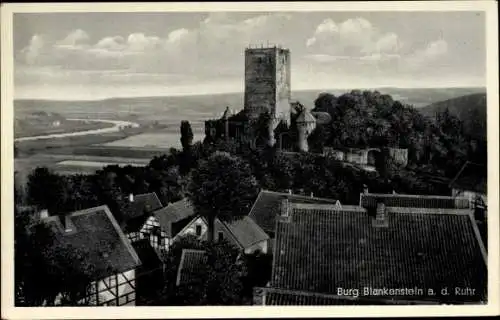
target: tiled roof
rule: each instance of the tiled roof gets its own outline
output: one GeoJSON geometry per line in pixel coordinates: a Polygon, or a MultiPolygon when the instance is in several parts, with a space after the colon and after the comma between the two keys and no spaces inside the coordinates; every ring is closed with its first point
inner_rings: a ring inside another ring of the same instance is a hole
{"type": "Polygon", "coordinates": [[[466,162],[459,172],[450,184],[450,187],[460,189],[468,190],[478,192],[485,194],[487,193],[487,170],[486,166],[470,162],[466,162]]]}
{"type": "Polygon", "coordinates": [[[204,250],[187,249],[183,249],[177,275],[176,286],[187,284],[192,281],[195,276],[200,274],[207,262],[207,256],[204,250]]]}
{"type": "Polygon", "coordinates": [[[150,193],[135,195],[132,203],[127,198],[127,202],[124,205],[122,212],[121,222],[120,224],[125,231],[128,232],[138,231],[143,225],[152,212],[161,208],[162,208],[162,204],[156,194],[155,192],[150,193]]]}
{"type": "Polygon", "coordinates": [[[69,246],[82,249],[89,254],[88,259],[88,263],[94,267],[92,279],[101,279],[115,273],[120,273],[135,268],[141,264],[139,258],[124,234],[107,206],[101,206],[75,212],[67,216],[69,220],[72,231],[66,232],[58,216],[51,216],[42,220],[50,225],[55,234],[54,246],[69,246]]]}
{"type": "Polygon", "coordinates": [[[194,215],[194,208],[191,204],[187,198],[185,198],[153,212],[153,214],[159,221],[161,227],[164,232],[166,232],[169,238],[173,237],[189,222],[189,218],[194,215]]]}
{"type": "MultiPolygon", "coordinates": [[[[466,213],[459,211],[448,213],[443,212],[422,214],[408,210],[398,210],[394,208],[387,215],[388,227],[372,227],[372,217],[362,210],[342,209],[336,210],[331,206],[314,209],[293,205],[291,217],[277,222],[276,241],[271,282],[272,287],[289,290],[306,291],[336,295],[338,288],[423,288],[438,291],[445,287],[476,288],[477,296],[460,297],[456,296],[443,298],[479,300],[484,299],[484,290],[487,280],[486,252],[480,239],[478,230],[470,211],[466,213]]],[[[413,296],[410,299],[426,299],[425,293],[423,297],[413,296]]]]}
{"type": "Polygon", "coordinates": [[[247,216],[237,218],[230,221],[223,221],[217,220],[216,223],[220,223],[224,224],[237,241],[243,248],[247,248],[259,242],[264,241],[269,239],[269,237],[252,219],[247,216]]]}
{"type": "Polygon", "coordinates": [[[455,197],[432,195],[419,195],[397,194],[381,194],[369,193],[360,195],[360,206],[367,208],[372,208],[376,207],[378,201],[383,201],[387,207],[401,207],[424,208],[469,208],[470,205],[468,199],[455,197]]]}
{"type": "Polygon", "coordinates": [[[337,200],[311,197],[300,195],[276,192],[265,190],[261,190],[248,216],[253,219],[267,234],[274,234],[275,228],[276,216],[280,214],[282,200],[288,199],[291,202],[316,203],[335,203],[337,200]]]}

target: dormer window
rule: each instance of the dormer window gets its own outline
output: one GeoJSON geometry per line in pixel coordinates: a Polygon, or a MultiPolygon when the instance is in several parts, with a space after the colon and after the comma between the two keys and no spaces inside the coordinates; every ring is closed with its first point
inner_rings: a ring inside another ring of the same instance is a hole
{"type": "Polygon", "coordinates": [[[202,229],[201,225],[196,225],[196,234],[197,236],[201,236],[202,229]]]}

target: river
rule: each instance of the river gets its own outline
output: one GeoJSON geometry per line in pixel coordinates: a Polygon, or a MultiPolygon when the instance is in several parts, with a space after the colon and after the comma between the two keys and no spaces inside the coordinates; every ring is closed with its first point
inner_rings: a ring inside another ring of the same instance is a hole
{"type": "Polygon", "coordinates": [[[92,119],[79,118],[66,119],[72,121],[78,121],[101,122],[114,124],[114,126],[105,128],[73,132],[62,133],[54,134],[42,135],[27,137],[17,138],[14,140],[15,142],[22,141],[43,140],[50,139],[62,138],[66,137],[79,136],[108,133],[120,131],[123,128],[128,127],[132,127],[137,128],[140,124],[132,122],[119,120],[92,119]]]}

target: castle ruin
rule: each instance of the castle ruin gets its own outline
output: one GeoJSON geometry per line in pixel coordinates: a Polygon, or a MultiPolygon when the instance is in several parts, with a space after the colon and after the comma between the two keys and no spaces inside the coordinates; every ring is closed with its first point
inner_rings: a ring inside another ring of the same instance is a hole
{"type": "MultiPolygon", "coordinates": [[[[215,141],[219,139],[234,139],[240,143],[247,143],[254,147],[258,144],[259,132],[255,129],[263,123],[257,124],[261,119],[265,119],[265,123],[267,134],[265,144],[272,146],[276,145],[281,149],[284,144],[283,137],[288,136],[289,139],[294,141],[294,149],[303,152],[309,152],[308,138],[317,126],[331,125],[331,116],[325,112],[312,112],[298,102],[291,101],[291,65],[290,50],[277,46],[261,46],[245,48],[244,101],[243,109],[232,115],[228,106],[220,119],[205,121],[205,129],[206,141],[215,141]],[[277,144],[276,135],[280,143],[277,144]]],[[[407,149],[390,149],[391,156],[395,156],[399,163],[406,165],[407,161],[407,149]]],[[[368,152],[363,153],[364,157],[355,158],[353,152],[347,152],[348,159],[342,160],[366,165],[374,161],[367,160],[368,152]]],[[[345,155],[344,151],[337,151],[341,153],[343,159],[345,155]]]]}

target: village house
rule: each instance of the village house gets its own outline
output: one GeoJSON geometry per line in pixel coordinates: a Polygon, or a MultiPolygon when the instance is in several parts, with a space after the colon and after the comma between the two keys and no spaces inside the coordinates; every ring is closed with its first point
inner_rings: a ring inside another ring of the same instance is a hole
{"type": "MultiPolygon", "coordinates": [[[[100,206],[71,213],[65,217],[53,216],[42,216],[42,221],[48,225],[54,233],[53,250],[63,247],[68,248],[83,248],[88,254],[86,263],[93,266],[91,276],[92,280],[88,287],[87,294],[80,302],[86,305],[105,306],[134,306],[136,299],[136,269],[141,265],[141,261],[107,206],[100,206]]],[[[72,261],[76,269],[84,267],[77,261],[72,261]]],[[[55,301],[56,306],[61,303],[61,295],[55,301]]]]}
{"type": "MultiPolygon", "coordinates": [[[[246,254],[251,254],[258,251],[264,253],[268,253],[268,247],[269,237],[249,216],[242,216],[234,219],[230,221],[226,221],[216,218],[214,225],[214,239],[216,242],[223,241],[227,241],[241,250],[246,254]]],[[[208,228],[208,224],[205,218],[200,216],[196,216],[174,237],[173,242],[180,237],[188,235],[193,235],[202,240],[207,240],[208,228]]]]}
{"type": "Polygon", "coordinates": [[[123,205],[123,207],[117,218],[120,223],[120,225],[130,241],[133,242],[140,240],[140,230],[154,211],[162,208],[163,206],[156,193],[152,192],[151,193],[139,194],[138,195],[130,194],[127,200],[123,205]]]}
{"type": "Polygon", "coordinates": [[[471,209],[388,207],[379,201],[373,214],[358,206],[337,206],[329,204],[313,204],[291,203],[276,221],[276,242],[271,280],[268,286],[255,289],[254,304],[266,305],[363,304],[441,304],[445,303],[474,304],[487,303],[487,253],[478,231],[471,209]],[[391,292],[384,294],[375,289],[392,288],[391,292]],[[475,290],[462,295],[464,288],[474,288],[475,290]],[[453,291],[443,292],[443,287],[453,291]]]}
{"type": "Polygon", "coordinates": [[[162,208],[155,210],[147,219],[141,228],[138,235],[140,239],[148,239],[153,248],[160,251],[167,251],[173,242],[174,237],[191,221],[194,215],[194,209],[188,199],[185,198],[162,208]]]}

